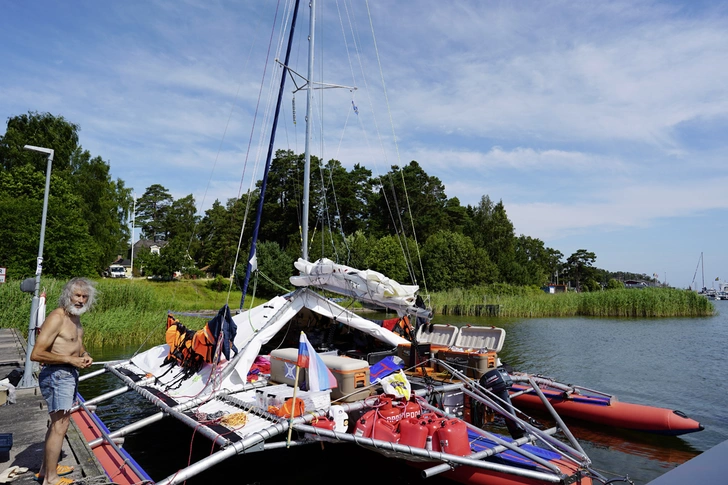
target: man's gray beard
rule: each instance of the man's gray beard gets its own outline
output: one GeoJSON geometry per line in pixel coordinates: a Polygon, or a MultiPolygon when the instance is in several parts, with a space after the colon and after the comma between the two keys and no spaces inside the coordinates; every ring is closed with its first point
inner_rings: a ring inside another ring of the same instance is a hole
{"type": "Polygon", "coordinates": [[[88,308],[87,304],[80,308],[78,308],[71,304],[66,309],[66,310],[70,315],[75,316],[80,316],[84,314],[88,309],[88,308]]]}

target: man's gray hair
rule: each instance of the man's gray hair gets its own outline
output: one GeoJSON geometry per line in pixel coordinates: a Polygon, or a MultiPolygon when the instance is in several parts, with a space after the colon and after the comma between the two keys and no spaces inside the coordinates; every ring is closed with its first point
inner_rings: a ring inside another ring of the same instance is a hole
{"type": "Polygon", "coordinates": [[[94,282],[89,279],[81,277],[75,277],[69,281],[63,288],[59,298],[59,306],[65,309],[71,304],[71,299],[74,289],[78,288],[86,290],[88,293],[88,299],[86,307],[91,310],[95,302],[96,290],[94,282]]]}

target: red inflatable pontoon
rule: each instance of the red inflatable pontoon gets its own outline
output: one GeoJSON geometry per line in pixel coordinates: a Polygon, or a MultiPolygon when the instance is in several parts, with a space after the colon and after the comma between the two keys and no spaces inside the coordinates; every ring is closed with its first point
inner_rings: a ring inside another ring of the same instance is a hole
{"type": "MultiPolygon", "coordinates": [[[[612,397],[602,396],[594,396],[577,393],[568,394],[560,390],[540,388],[559,415],[609,426],[652,433],[675,436],[700,431],[704,429],[702,425],[679,411],[656,407],[621,402],[612,397]]],[[[545,410],[544,405],[539,396],[532,391],[521,394],[511,395],[512,402],[516,407],[545,410]]],[[[520,385],[513,385],[511,392],[517,393],[531,388],[520,385]]]]}

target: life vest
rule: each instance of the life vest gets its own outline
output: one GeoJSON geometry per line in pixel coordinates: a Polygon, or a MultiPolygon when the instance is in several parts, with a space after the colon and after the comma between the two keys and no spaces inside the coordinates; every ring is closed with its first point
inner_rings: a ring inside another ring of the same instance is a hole
{"type": "Polygon", "coordinates": [[[213,363],[216,359],[216,350],[218,338],[222,337],[221,350],[226,359],[230,360],[230,349],[237,354],[238,350],[233,341],[235,337],[237,328],[231,316],[229,308],[226,304],[214,318],[207,322],[203,328],[197,331],[188,329],[176,318],[172,314],[168,314],[165,339],[169,347],[169,353],[163,364],[175,363],[184,369],[184,375],[188,377],[200,370],[204,363],[213,363]]]}
{"type": "Polygon", "coordinates": [[[194,330],[188,329],[177,319],[171,314],[168,314],[165,338],[166,342],[169,346],[169,352],[163,364],[173,363],[184,369],[184,375],[189,376],[197,372],[201,368],[204,361],[203,357],[194,351],[193,344],[196,333],[194,330]]]}

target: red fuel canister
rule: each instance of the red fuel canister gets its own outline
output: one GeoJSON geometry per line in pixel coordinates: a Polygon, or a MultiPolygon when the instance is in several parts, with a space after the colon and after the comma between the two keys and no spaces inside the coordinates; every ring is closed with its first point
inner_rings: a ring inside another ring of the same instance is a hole
{"type": "Polygon", "coordinates": [[[424,420],[415,418],[406,418],[401,420],[399,424],[400,434],[399,444],[411,446],[419,448],[425,448],[428,436],[428,429],[424,420]]]}
{"type": "Polygon", "coordinates": [[[467,456],[472,453],[470,447],[466,425],[464,421],[456,419],[443,420],[442,426],[437,429],[434,441],[439,442],[440,449],[442,452],[454,455],[467,456]]]}
{"type": "Polygon", "coordinates": [[[376,419],[376,410],[370,410],[357,420],[357,422],[355,426],[354,435],[360,437],[371,437],[374,423],[376,419]]]}
{"type": "Polygon", "coordinates": [[[426,446],[426,449],[434,451],[441,451],[440,442],[437,436],[438,430],[445,425],[446,419],[434,416],[426,420],[426,426],[428,430],[428,434],[426,446]]]}
{"type": "Polygon", "coordinates": [[[401,433],[397,432],[396,425],[389,422],[383,419],[377,419],[374,423],[372,434],[372,438],[393,443],[398,443],[400,438],[400,434],[401,433]]]}

